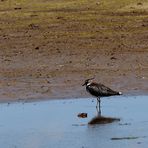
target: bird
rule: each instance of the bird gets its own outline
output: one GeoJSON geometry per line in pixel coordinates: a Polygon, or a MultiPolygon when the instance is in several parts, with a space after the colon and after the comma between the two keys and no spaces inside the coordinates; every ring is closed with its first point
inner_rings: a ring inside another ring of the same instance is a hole
{"type": "Polygon", "coordinates": [[[92,95],[93,96],[97,98],[97,103],[96,108],[98,108],[98,103],[99,105],[99,112],[101,115],[100,102],[101,102],[100,98],[103,97],[107,97],[117,95],[122,95],[122,92],[115,91],[104,85],[100,83],[92,82],[92,80],[96,78],[93,78],[95,77],[88,79],[87,78],[82,86],[86,86],[86,91],[92,95]]]}

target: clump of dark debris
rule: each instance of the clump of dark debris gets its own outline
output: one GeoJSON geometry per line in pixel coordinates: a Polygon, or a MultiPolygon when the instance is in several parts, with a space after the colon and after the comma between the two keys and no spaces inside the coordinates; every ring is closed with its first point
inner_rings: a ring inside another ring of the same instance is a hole
{"type": "Polygon", "coordinates": [[[87,118],[87,113],[79,113],[77,116],[80,118],[87,118]]]}

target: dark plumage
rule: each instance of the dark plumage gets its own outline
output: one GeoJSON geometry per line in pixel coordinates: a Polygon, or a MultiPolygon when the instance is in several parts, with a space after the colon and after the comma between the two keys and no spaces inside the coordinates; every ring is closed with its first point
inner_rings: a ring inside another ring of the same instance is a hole
{"type": "Polygon", "coordinates": [[[86,90],[92,95],[96,97],[105,97],[115,95],[120,95],[121,93],[122,92],[118,92],[111,89],[107,87],[100,83],[96,83],[92,82],[92,83],[86,85],[86,90]]]}
{"type": "Polygon", "coordinates": [[[91,82],[92,79],[95,79],[93,78],[89,79],[85,80],[85,82],[82,86],[86,85],[86,88],[87,92],[88,92],[92,95],[96,97],[97,97],[97,107],[98,105],[98,101],[99,103],[99,109],[100,107],[100,97],[106,97],[116,95],[120,95],[123,93],[115,91],[111,89],[108,87],[107,87],[104,85],[100,83],[91,82]]]}

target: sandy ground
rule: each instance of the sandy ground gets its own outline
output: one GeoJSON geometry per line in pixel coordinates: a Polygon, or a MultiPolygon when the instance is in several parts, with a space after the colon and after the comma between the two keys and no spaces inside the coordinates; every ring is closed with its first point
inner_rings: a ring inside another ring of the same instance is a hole
{"type": "Polygon", "coordinates": [[[102,1],[81,0],[71,1],[62,0],[48,1],[41,0],[35,3],[28,0],[22,2],[1,0],[0,3],[0,101],[12,101],[34,99],[74,98],[89,96],[81,85],[85,79],[95,76],[97,81],[102,83],[116,90],[122,91],[125,93],[137,92],[138,93],[148,92],[148,10],[148,4],[146,0],[139,2],[136,0],[126,0],[123,2],[118,2],[114,0],[110,2],[106,0],[102,1]]]}

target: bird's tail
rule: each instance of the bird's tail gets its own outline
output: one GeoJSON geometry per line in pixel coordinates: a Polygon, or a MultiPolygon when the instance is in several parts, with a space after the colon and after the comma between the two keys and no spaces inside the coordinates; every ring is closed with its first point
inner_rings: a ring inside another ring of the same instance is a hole
{"type": "Polygon", "coordinates": [[[119,95],[122,95],[122,92],[118,92],[119,95]]]}

